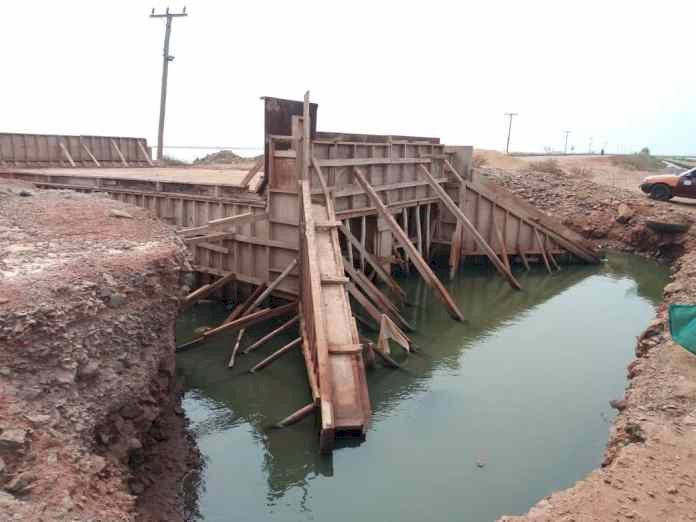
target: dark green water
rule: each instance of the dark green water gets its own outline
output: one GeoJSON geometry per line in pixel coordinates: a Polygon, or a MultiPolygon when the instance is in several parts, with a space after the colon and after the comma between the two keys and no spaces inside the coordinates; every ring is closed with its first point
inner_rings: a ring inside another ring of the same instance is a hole
{"type": "MultiPolygon", "coordinates": [[[[470,267],[447,286],[468,318],[466,325],[450,319],[444,307],[415,274],[400,281],[415,306],[405,310],[418,332],[411,336],[422,352],[408,357],[393,349],[404,370],[379,368],[367,373],[374,414],[370,431],[362,444],[346,441],[329,457],[319,457],[314,422],[311,418],[283,431],[270,431],[265,428],[310,401],[305,371],[299,350],[255,375],[245,373],[253,364],[296,336],[290,334],[250,355],[239,358],[235,371],[226,368],[234,336],[223,336],[177,357],[178,371],[187,390],[184,405],[206,462],[202,477],[191,477],[185,487],[194,519],[211,522],[258,521],[491,521],[504,514],[522,513],[551,492],[571,485],[600,464],[613,414],[607,402],[624,394],[626,366],[632,360],[635,338],[654,316],[654,308],[668,279],[668,269],[641,258],[614,254],[600,267],[567,267],[552,276],[540,271],[518,274],[525,291],[516,292],[489,269],[470,267]]],[[[176,327],[180,343],[192,337],[196,326],[218,324],[228,312],[220,304],[206,304],[182,317],[176,327]]],[[[269,331],[272,326],[248,330],[248,343],[269,331]]]]}

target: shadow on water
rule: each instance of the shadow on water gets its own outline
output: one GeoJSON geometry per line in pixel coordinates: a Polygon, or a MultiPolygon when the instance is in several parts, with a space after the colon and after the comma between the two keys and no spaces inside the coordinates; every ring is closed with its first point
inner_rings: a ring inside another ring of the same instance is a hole
{"type": "MultiPolygon", "coordinates": [[[[310,419],[284,430],[270,430],[269,426],[310,401],[302,357],[298,349],[254,376],[246,372],[255,363],[295,337],[293,333],[279,337],[255,353],[238,358],[236,369],[229,370],[226,363],[234,341],[233,335],[214,338],[205,345],[177,356],[178,372],[187,392],[184,405],[208,465],[199,492],[201,520],[313,520],[329,516],[338,521],[361,516],[406,520],[431,519],[490,520],[501,514],[527,508],[538,498],[577,479],[597,465],[606,437],[606,420],[599,422],[599,408],[623,388],[625,363],[630,360],[634,337],[623,338],[621,355],[601,357],[618,336],[637,335],[651,317],[667,278],[667,270],[635,256],[613,254],[600,266],[572,266],[550,276],[540,270],[518,274],[524,291],[515,291],[488,267],[470,266],[446,285],[467,317],[467,323],[455,322],[417,274],[399,279],[413,304],[404,311],[417,330],[412,336],[420,351],[408,356],[394,348],[394,357],[403,364],[404,370],[378,368],[367,373],[374,416],[366,444],[343,438],[332,458],[319,456],[316,425],[310,419]],[[545,450],[533,426],[544,425],[564,461],[545,467],[514,454],[521,451],[543,456],[545,450]],[[560,401],[569,401],[567,414],[593,416],[592,445],[580,438],[562,444],[574,425],[582,432],[584,419],[571,420],[553,410],[560,401]],[[482,470],[473,465],[477,459],[508,459],[508,467],[487,464],[482,470]],[[570,385],[561,376],[571,367],[579,367],[577,381],[570,385]],[[468,499],[466,508],[459,503],[446,507],[448,494],[468,499]],[[584,372],[592,372],[592,395],[582,387],[584,372]],[[518,430],[514,449],[504,430],[518,430]],[[581,362],[593,356],[598,370],[581,362]],[[348,493],[361,500],[356,504],[344,501],[348,493]],[[563,456],[568,452],[578,452],[578,458],[563,456]],[[479,455],[481,447],[492,453],[479,455]]],[[[195,328],[218,324],[228,313],[221,304],[200,304],[177,321],[179,343],[193,337],[195,328]]],[[[247,331],[247,345],[280,324],[282,320],[247,331]]]]}

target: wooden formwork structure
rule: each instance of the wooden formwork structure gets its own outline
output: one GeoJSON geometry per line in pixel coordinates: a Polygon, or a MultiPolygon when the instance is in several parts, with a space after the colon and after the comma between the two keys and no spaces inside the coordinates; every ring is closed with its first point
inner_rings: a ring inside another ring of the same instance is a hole
{"type": "MultiPolygon", "coordinates": [[[[331,450],[335,434],[342,431],[365,433],[369,425],[370,407],[364,363],[379,356],[390,366],[398,366],[389,354],[389,339],[410,352],[409,324],[399,311],[405,295],[390,273],[394,266],[419,273],[455,318],[462,321],[466,314],[428,265],[435,245],[449,247],[450,272],[453,276],[467,259],[488,260],[513,288],[521,288],[512,270],[540,263],[551,273],[569,259],[592,263],[599,259],[573,232],[499,186],[473,179],[470,172],[471,147],[448,147],[435,138],[317,132],[317,106],[309,103],[265,97],[265,154],[263,180],[253,192],[241,185],[98,178],[72,171],[69,176],[7,171],[1,175],[29,180],[43,186],[107,192],[112,197],[146,208],[176,226],[192,252],[194,269],[206,276],[206,283],[185,301],[185,306],[230,284],[251,284],[250,296],[240,302],[224,323],[186,345],[196,345],[219,333],[238,331],[228,366],[233,366],[247,326],[278,316],[293,316],[261,341],[299,325],[299,337],[253,367],[254,373],[299,346],[305,359],[312,402],[279,423],[284,426],[319,411],[321,449],[331,450]],[[355,318],[369,322],[380,332],[376,343],[360,338],[355,318]],[[272,294],[290,303],[276,308],[262,308],[272,294]]],[[[258,349],[260,342],[243,348],[242,353],[258,349]]]]}
{"type": "Polygon", "coordinates": [[[107,167],[152,166],[151,152],[144,138],[117,137],[78,135],[59,135],[8,133],[0,133],[0,167],[107,167]]]}

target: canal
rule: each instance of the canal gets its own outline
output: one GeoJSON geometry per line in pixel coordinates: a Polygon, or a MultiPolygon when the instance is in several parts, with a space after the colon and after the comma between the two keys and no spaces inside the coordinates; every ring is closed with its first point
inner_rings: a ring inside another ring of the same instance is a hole
{"type": "MultiPolygon", "coordinates": [[[[524,513],[543,496],[570,486],[600,464],[613,414],[607,402],[624,394],[627,364],[632,360],[636,338],[653,317],[669,274],[666,267],[636,256],[613,254],[600,266],[567,266],[552,276],[540,270],[518,274],[525,291],[513,291],[502,278],[486,267],[469,267],[447,285],[469,321],[457,323],[416,274],[399,279],[411,302],[404,313],[417,330],[411,337],[421,350],[409,356],[394,347],[394,357],[404,366],[400,371],[379,366],[367,374],[374,414],[366,442],[342,441],[331,457],[318,455],[317,430],[311,418],[284,430],[269,430],[269,426],[310,401],[305,370],[299,349],[255,375],[246,372],[255,363],[297,335],[279,337],[253,354],[238,358],[236,369],[226,369],[234,335],[221,336],[177,356],[178,373],[185,390],[184,408],[206,463],[201,473],[190,475],[184,486],[191,519],[209,522],[246,521],[341,521],[372,520],[485,522],[506,514],[524,513]]],[[[194,336],[195,328],[219,324],[228,312],[221,303],[200,304],[179,319],[176,330],[179,344],[194,336]]],[[[247,330],[247,344],[281,323],[247,330]]]]}

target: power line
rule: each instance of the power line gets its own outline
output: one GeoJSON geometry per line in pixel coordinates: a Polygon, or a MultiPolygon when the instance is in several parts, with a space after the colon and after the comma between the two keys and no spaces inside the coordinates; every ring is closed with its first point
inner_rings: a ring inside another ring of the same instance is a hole
{"type": "Polygon", "coordinates": [[[186,7],[184,7],[181,13],[170,13],[168,7],[164,14],[155,14],[155,10],[153,7],[150,18],[166,18],[166,23],[163,54],[163,63],[161,89],[160,109],[158,133],[157,159],[162,161],[163,147],[163,139],[165,115],[166,97],[168,73],[168,66],[169,62],[174,60],[174,57],[169,54],[169,47],[172,19],[176,17],[183,17],[187,16],[186,7]]]}
{"type": "Polygon", "coordinates": [[[507,140],[506,147],[506,154],[509,154],[509,149],[510,139],[511,133],[512,119],[515,116],[519,114],[517,113],[505,113],[505,116],[509,117],[509,124],[507,140]]]}

